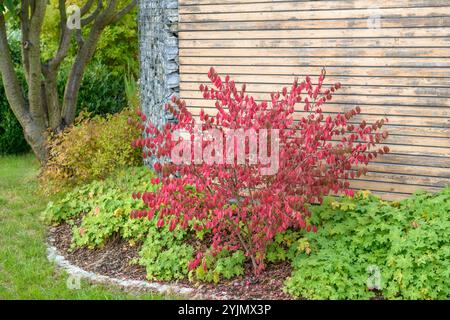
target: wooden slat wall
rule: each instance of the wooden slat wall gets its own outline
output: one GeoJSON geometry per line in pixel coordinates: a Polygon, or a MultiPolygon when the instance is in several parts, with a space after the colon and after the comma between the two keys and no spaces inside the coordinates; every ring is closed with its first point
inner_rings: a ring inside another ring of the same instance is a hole
{"type": "Polygon", "coordinates": [[[327,112],[335,114],[360,105],[363,111],[362,117],[370,121],[386,116],[391,120],[387,127],[391,134],[387,142],[392,152],[377,160],[370,167],[370,173],[362,179],[352,181],[352,187],[359,189],[370,189],[387,199],[401,198],[419,189],[436,191],[450,183],[450,0],[335,0],[313,1],[249,0],[179,0],[179,30],[181,94],[196,115],[201,109],[214,114],[213,103],[201,99],[198,88],[201,83],[208,83],[207,72],[212,65],[220,74],[229,74],[238,83],[247,83],[247,89],[257,99],[268,99],[269,93],[292,83],[294,77],[318,76],[322,66],[327,68],[327,83],[342,82],[343,88],[326,107],[327,112]],[[381,18],[381,29],[368,29],[368,19],[375,15],[381,18]]]}

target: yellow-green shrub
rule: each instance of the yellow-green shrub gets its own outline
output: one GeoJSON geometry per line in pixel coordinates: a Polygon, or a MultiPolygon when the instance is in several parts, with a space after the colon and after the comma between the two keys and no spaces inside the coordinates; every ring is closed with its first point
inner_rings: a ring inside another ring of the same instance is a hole
{"type": "Polygon", "coordinates": [[[62,132],[49,138],[50,158],[41,175],[41,180],[46,190],[58,191],[64,187],[78,184],[98,179],[103,179],[118,168],[137,165],[141,163],[140,153],[131,147],[131,141],[135,140],[140,134],[139,130],[127,123],[130,117],[136,117],[133,111],[126,109],[119,113],[103,117],[97,116],[89,119],[89,114],[83,113],[76,119],[75,124],[62,132]]]}

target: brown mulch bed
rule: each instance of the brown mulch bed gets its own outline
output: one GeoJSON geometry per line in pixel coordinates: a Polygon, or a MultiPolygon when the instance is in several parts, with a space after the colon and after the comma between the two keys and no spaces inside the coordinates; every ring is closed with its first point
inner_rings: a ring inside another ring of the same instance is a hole
{"type": "MultiPolygon", "coordinates": [[[[54,245],[63,256],[73,264],[85,270],[99,274],[116,278],[131,280],[146,280],[146,272],[144,267],[130,263],[132,259],[138,258],[139,245],[134,246],[130,246],[127,241],[119,238],[109,240],[102,248],[94,249],[82,248],[71,251],[70,247],[72,235],[71,226],[65,223],[58,226],[50,228],[49,232],[51,237],[55,240],[54,245]]],[[[265,271],[259,277],[254,277],[251,272],[251,266],[246,264],[246,268],[245,276],[235,278],[231,280],[223,280],[217,284],[203,283],[196,284],[185,281],[177,282],[181,284],[196,288],[196,294],[201,296],[222,297],[232,299],[250,299],[286,300],[292,298],[282,291],[284,281],[291,273],[291,266],[287,263],[279,263],[268,265],[265,271]]]]}

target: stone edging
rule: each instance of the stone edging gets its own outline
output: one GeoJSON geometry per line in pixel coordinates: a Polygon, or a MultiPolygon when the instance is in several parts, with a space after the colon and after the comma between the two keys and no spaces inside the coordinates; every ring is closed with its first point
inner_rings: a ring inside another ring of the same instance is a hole
{"type": "Polygon", "coordinates": [[[192,299],[217,299],[218,297],[211,296],[207,297],[199,293],[193,288],[181,285],[173,284],[161,284],[156,282],[152,282],[139,280],[119,279],[87,271],[73,264],[64,257],[53,244],[55,240],[49,236],[47,243],[47,256],[48,260],[55,263],[57,267],[66,271],[69,275],[87,280],[92,283],[111,285],[117,286],[130,291],[144,291],[166,295],[178,295],[192,299]]]}

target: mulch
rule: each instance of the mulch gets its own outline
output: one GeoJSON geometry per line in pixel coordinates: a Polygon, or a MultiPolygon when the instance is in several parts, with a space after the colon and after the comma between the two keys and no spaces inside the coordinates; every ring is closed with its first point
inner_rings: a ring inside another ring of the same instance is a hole
{"type": "MultiPolygon", "coordinates": [[[[102,248],[91,249],[85,248],[79,248],[74,250],[70,250],[72,235],[71,226],[65,223],[58,226],[50,228],[49,232],[51,237],[55,240],[54,245],[65,258],[73,264],[87,271],[111,277],[128,280],[140,280],[147,281],[145,267],[130,263],[133,259],[137,259],[140,245],[130,246],[128,242],[118,237],[108,240],[102,248]]],[[[292,299],[290,296],[282,291],[284,280],[291,275],[292,270],[289,263],[269,264],[259,277],[253,276],[250,263],[245,265],[245,275],[228,280],[223,280],[217,284],[205,283],[191,283],[186,280],[176,282],[178,283],[192,287],[196,289],[196,295],[207,297],[253,300],[256,299],[279,300],[287,300],[292,299]]],[[[168,282],[153,281],[163,284],[168,282]]]]}

